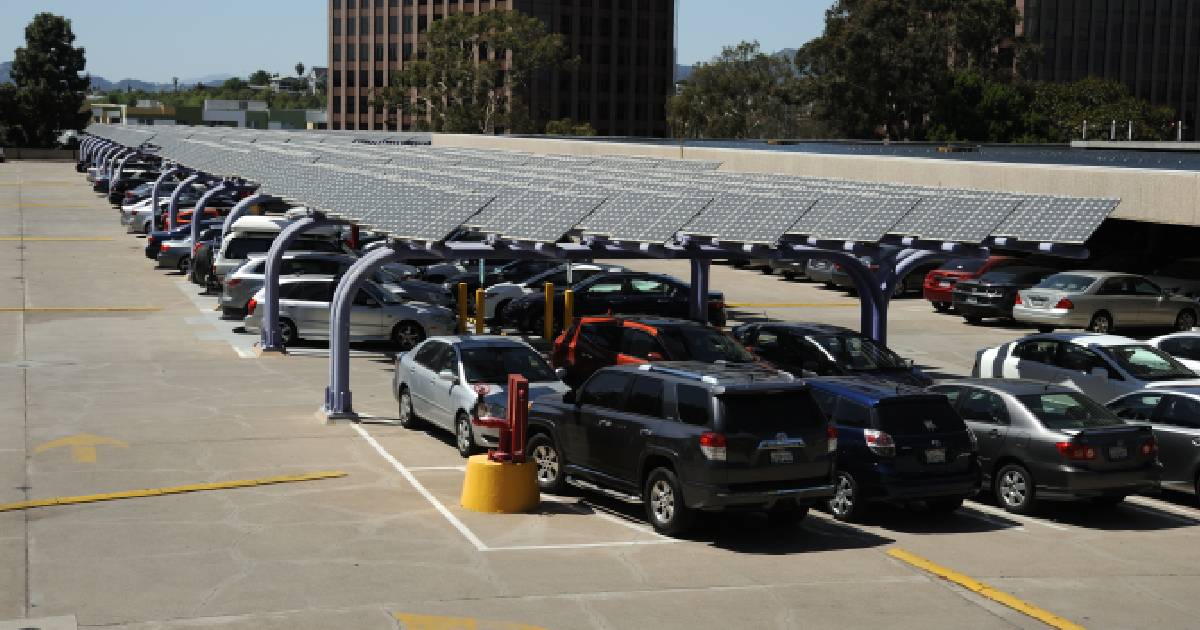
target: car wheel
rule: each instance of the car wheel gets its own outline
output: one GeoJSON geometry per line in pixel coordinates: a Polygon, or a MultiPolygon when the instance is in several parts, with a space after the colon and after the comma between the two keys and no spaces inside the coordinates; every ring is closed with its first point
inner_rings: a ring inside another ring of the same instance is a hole
{"type": "Polygon", "coordinates": [[[781,273],[785,279],[789,281],[794,281],[796,278],[796,273],[789,271],[785,271],[781,273]]]}
{"type": "Polygon", "coordinates": [[[564,487],[564,478],[563,467],[565,463],[553,439],[546,434],[538,433],[529,439],[526,448],[526,455],[536,466],[536,478],[539,489],[543,492],[554,494],[560,494],[564,487]]]}
{"type": "Polygon", "coordinates": [[[1191,310],[1184,310],[1178,314],[1175,324],[1175,330],[1181,332],[1185,332],[1189,331],[1196,326],[1197,321],[1197,317],[1195,312],[1191,310]]]}
{"type": "Polygon", "coordinates": [[[829,511],[838,521],[851,521],[859,519],[866,511],[866,504],[861,499],[857,483],[849,473],[839,470],[835,482],[835,495],[826,501],[829,511]]]}
{"type": "Polygon", "coordinates": [[[299,340],[298,331],[294,323],[290,319],[282,318],[279,323],[279,329],[280,341],[286,346],[292,345],[299,340]]]}
{"type": "Polygon", "coordinates": [[[930,513],[937,514],[949,514],[954,512],[962,507],[964,500],[961,498],[954,498],[952,499],[938,499],[925,501],[926,508],[930,513]]]}
{"type": "Polygon", "coordinates": [[[1092,332],[1105,334],[1110,333],[1114,330],[1112,317],[1107,313],[1102,311],[1093,315],[1089,324],[1087,330],[1092,332]]]}
{"type": "Polygon", "coordinates": [[[800,505],[793,500],[780,500],[767,511],[768,525],[773,528],[787,528],[794,527],[806,517],[809,511],[809,506],[805,505],[800,505]]]}
{"type": "Polygon", "coordinates": [[[407,429],[414,429],[418,428],[420,421],[413,408],[411,394],[407,386],[401,386],[399,397],[399,417],[400,425],[407,429]]]}
{"type": "Polygon", "coordinates": [[[944,313],[950,311],[950,304],[943,302],[932,302],[932,305],[935,311],[939,313],[944,313]]]}
{"type": "Polygon", "coordinates": [[[665,468],[657,468],[648,475],[644,489],[644,497],[648,519],[655,530],[664,535],[675,536],[685,531],[691,524],[695,516],[694,511],[685,505],[680,483],[672,470],[665,468]]]}
{"type": "Polygon", "coordinates": [[[460,455],[464,458],[469,458],[475,451],[474,437],[469,416],[464,412],[460,411],[457,415],[455,421],[455,441],[456,447],[460,455]]]}
{"type": "Polygon", "coordinates": [[[998,504],[1007,511],[1018,514],[1026,514],[1032,511],[1035,501],[1035,488],[1028,471],[1022,466],[1018,464],[1009,464],[1000,469],[996,476],[995,487],[995,494],[998,504]]]}
{"type": "Polygon", "coordinates": [[[425,339],[425,331],[418,323],[410,320],[406,320],[397,324],[394,328],[391,335],[392,341],[400,350],[406,351],[410,350],[425,339]]]}
{"type": "Polygon", "coordinates": [[[981,324],[982,318],[978,316],[964,316],[965,322],[970,325],[976,325],[981,324]]]}
{"type": "Polygon", "coordinates": [[[177,269],[181,274],[185,274],[188,272],[190,264],[190,257],[184,257],[179,260],[177,264],[177,269]]]}

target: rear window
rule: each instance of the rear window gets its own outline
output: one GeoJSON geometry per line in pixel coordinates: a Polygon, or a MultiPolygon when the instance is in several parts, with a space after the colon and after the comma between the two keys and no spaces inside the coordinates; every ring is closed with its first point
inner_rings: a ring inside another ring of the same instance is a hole
{"type": "Polygon", "coordinates": [[[255,253],[264,253],[268,251],[273,240],[272,238],[241,237],[232,239],[227,245],[223,254],[224,257],[230,259],[241,259],[246,258],[248,254],[255,253]]]}
{"type": "Polygon", "coordinates": [[[1037,417],[1046,428],[1051,430],[1080,429],[1118,425],[1124,423],[1109,410],[1083,395],[1075,392],[1062,392],[1022,395],[1017,397],[1026,408],[1037,417]]]}
{"type": "Polygon", "coordinates": [[[696,327],[694,328],[667,328],[661,331],[660,339],[667,347],[672,358],[679,360],[691,359],[708,363],[723,361],[734,363],[752,363],[756,359],[730,336],[718,331],[705,328],[696,327]]]}
{"type": "Polygon", "coordinates": [[[983,267],[987,260],[982,258],[974,258],[970,259],[953,259],[948,261],[941,265],[937,270],[941,271],[976,272],[983,267]]]}
{"type": "Polygon", "coordinates": [[[727,433],[748,433],[760,436],[772,436],[781,432],[793,432],[801,428],[811,428],[815,425],[822,425],[827,421],[810,392],[798,389],[791,390],[757,391],[750,393],[726,394],[719,397],[724,421],[723,430],[727,433]]]}
{"type": "Polygon", "coordinates": [[[1036,283],[1046,276],[1051,272],[1047,270],[1033,269],[1018,267],[1010,267],[987,272],[980,279],[981,282],[988,283],[1003,284],[1012,283],[1036,283]]]}
{"type": "Polygon", "coordinates": [[[966,430],[966,425],[947,400],[941,399],[906,400],[885,400],[876,407],[876,420],[879,430],[895,435],[956,432],[966,430]]]}
{"type": "Polygon", "coordinates": [[[1080,292],[1085,290],[1095,282],[1096,278],[1089,276],[1061,273],[1063,274],[1055,274],[1045,279],[1035,286],[1036,288],[1075,292],[1080,292]]]}

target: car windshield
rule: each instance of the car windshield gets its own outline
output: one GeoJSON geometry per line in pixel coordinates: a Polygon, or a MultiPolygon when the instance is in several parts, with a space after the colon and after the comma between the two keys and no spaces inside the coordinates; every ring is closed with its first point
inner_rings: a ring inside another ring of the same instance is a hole
{"type": "Polygon", "coordinates": [[[1138,378],[1144,380],[1159,380],[1194,379],[1199,376],[1169,355],[1151,346],[1142,344],[1133,344],[1129,345],[1097,348],[1110,357],[1123,369],[1138,378]]]}
{"type": "Polygon", "coordinates": [[[1107,409],[1086,396],[1076,392],[1049,392],[1045,393],[1021,395],[1016,397],[1048,430],[1080,429],[1120,425],[1124,422],[1107,409]]]}
{"type": "Polygon", "coordinates": [[[937,270],[941,271],[975,272],[982,268],[987,261],[981,258],[974,258],[970,259],[953,259],[948,261],[941,265],[937,270]]]}
{"type": "Polygon", "coordinates": [[[1082,292],[1096,282],[1096,278],[1082,275],[1063,273],[1053,275],[1039,282],[1035,288],[1042,289],[1048,289],[1071,292],[1082,292]]]}
{"type": "Polygon", "coordinates": [[[868,338],[856,335],[831,335],[827,336],[809,336],[809,340],[817,344],[832,356],[837,364],[845,369],[866,371],[871,370],[907,368],[906,362],[889,349],[868,338]]]}
{"type": "Polygon", "coordinates": [[[523,347],[501,346],[493,347],[484,346],[462,348],[460,352],[467,382],[474,383],[507,384],[509,374],[519,374],[531,382],[544,382],[558,380],[553,371],[541,356],[528,348],[523,347]]]}
{"type": "Polygon", "coordinates": [[[701,327],[689,327],[685,328],[667,328],[661,331],[661,338],[673,360],[693,360],[711,363],[722,361],[733,363],[750,363],[755,361],[755,357],[742,347],[736,340],[721,332],[701,327]]]}

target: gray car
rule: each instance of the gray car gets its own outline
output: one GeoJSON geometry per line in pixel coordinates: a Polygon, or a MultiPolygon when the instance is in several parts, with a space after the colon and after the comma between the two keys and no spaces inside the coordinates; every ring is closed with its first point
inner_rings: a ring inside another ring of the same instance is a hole
{"type": "Polygon", "coordinates": [[[832,277],[836,265],[831,261],[824,259],[816,258],[812,258],[807,261],[805,269],[805,276],[814,281],[823,283],[827,286],[835,286],[832,277]]]}
{"type": "Polygon", "coordinates": [[[1072,271],[1051,275],[1032,288],[1019,291],[1013,309],[1013,316],[1016,321],[1034,325],[1044,333],[1057,328],[1082,329],[1102,333],[1111,333],[1120,328],[1157,327],[1172,327],[1181,331],[1189,330],[1197,324],[1197,305],[1193,301],[1166,291],[1144,277],[1122,273],[1102,271],[1072,271]]]}
{"type": "Polygon", "coordinates": [[[977,439],[984,489],[992,491],[998,504],[1010,513],[1027,514],[1042,500],[1083,500],[1110,505],[1119,503],[1128,495],[1159,490],[1161,469],[1157,456],[1157,443],[1149,426],[1127,424],[1099,403],[1074,389],[1035,381],[1008,379],[964,379],[935,384],[929,390],[947,395],[977,439]]]}
{"type": "Polygon", "coordinates": [[[431,338],[412,350],[397,357],[393,381],[393,392],[398,402],[401,424],[407,428],[415,428],[423,421],[454,433],[456,448],[466,458],[478,448],[498,445],[498,429],[474,426],[472,420],[481,416],[506,417],[508,375],[519,374],[529,380],[529,397],[531,401],[541,396],[566,393],[570,388],[559,379],[546,361],[529,345],[518,339],[500,336],[447,336],[431,338]]]}
{"type": "Polygon", "coordinates": [[[1160,459],[1163,465],[1162,482],[1164,487],[1196,493],[1200,498],[1200,387],[1179,387],[1138,391],[1108,402],[1107,407],[1128,422],[1142,422],[1151,424],[1158,444],[1160,459]]]}
{"type": "Polygon", "coordinates": [[[772,273],[779,273],[789,280],[792,280],[804,277],[807,264],[807,260],[794,260],[772,259],[769,263],[769,267],[772,273]]]}

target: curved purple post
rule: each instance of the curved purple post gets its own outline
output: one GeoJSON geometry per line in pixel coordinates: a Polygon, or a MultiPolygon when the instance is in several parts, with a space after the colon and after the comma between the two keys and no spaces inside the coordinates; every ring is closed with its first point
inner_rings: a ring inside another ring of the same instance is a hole
{"type": "Polygon", "coordinates": [[[866,266],[852,253],[841,251],[816,249],[804,247],[797,247],[793,250],[802,257],[826,259],[841,265],[854,283],[860,300],[860,329],[863,334],[881,342],[886,338],[887,317],[885,300],[879,284],[866,266]]]}
{"type": "Polygon", "coordinates": [[[705,324],[709,324],[708,303],[709,283],[711,260],[694,258],[690,260],[691,266],[691,279],[689,301],[689,315],[692,320],[705,324]]]}
{"type": "Polygon", "coordinates": [[[191,228],[191,241],[193,248],[198,241],[201,229],[200,225],[204,217],[204,210],[209,200],[218,194],[232,187],[227,181],[221,181],[215,186],[204,193],[198,201],[194,209],[190,226],[191,228]]]}
{"type": "Polygon", "coordinates": [[[278,292],[282,258],[288,247],[302,234],[314,228],[335,223],[324,218],[308,216],[291,223],[275,237],[265,259],[263,288],[264,294],[262,321],[260,336],[262,352],[282,352],[286,350],[282,341],[279,329],[279,301],[278,292]]]}
{"type": "Polygon", "coordinates": [[[179,198],[184,190],[190,188],[192,184],[201,179],[201,174],[195,173],[176,186],[172,193],[168,207],[166,227],[169,229],[174,228],[178,213],[179,198]]]}
{"type": "MultiPolygon", "coordinates": [[[[161,184],[174,175],[183,171],[182,167],[174,166],[163,171],[153,184],[151,194],[151,200],[149,217],[151,228],[154,226],[154,222],[157,212],[161,184]]],[[[145,232],[148,234],[153,229],[149,229],[145,232]]]]}
{"type": "Polygon", "coordinates": [[[243,216],[257,203],[269,197],[270,196],[263,193],[254,193],[244,198],[236,204],[225,218],[222,224],[221,232],[218,238],[218,242],[222,242],[225,236],[229,231],[235,221],[243,216]]]}
{"type": "Polygon", "coordinates": [[[883,299],[882,306],[884,322],[884,326],[879,336],[874,339],[886,345],[887,332],[886,327],[886,318],[888,309],[895,287],[901,282],[919,265],[934,260],[947,258],[949,255],[945,252],[926,250],[902,250],[889,260],[885,258],[880,261],[879,269],[876,274],[876,279],[883,299]]]}
{"type": "Polygon", "coordinates": [[[139,153],[135,150],[130,150],[120,161],[112,177],[109,181],[108,192],[111,195],[120,179],[123,171],[127,162],[139,153]]]}
{"type": "Polygon", "coordinates": [[[388,246],[374,250],[353,264],[339,282],[331,303],[329,340],[330,364],[330,381],[327,387],[323,410],[328,420],[356,418],[352,405],[352,397],[349,385],[349,326],[353,300],[365,280],[380,266],[399,258],[399,253],[388,246]]]}

